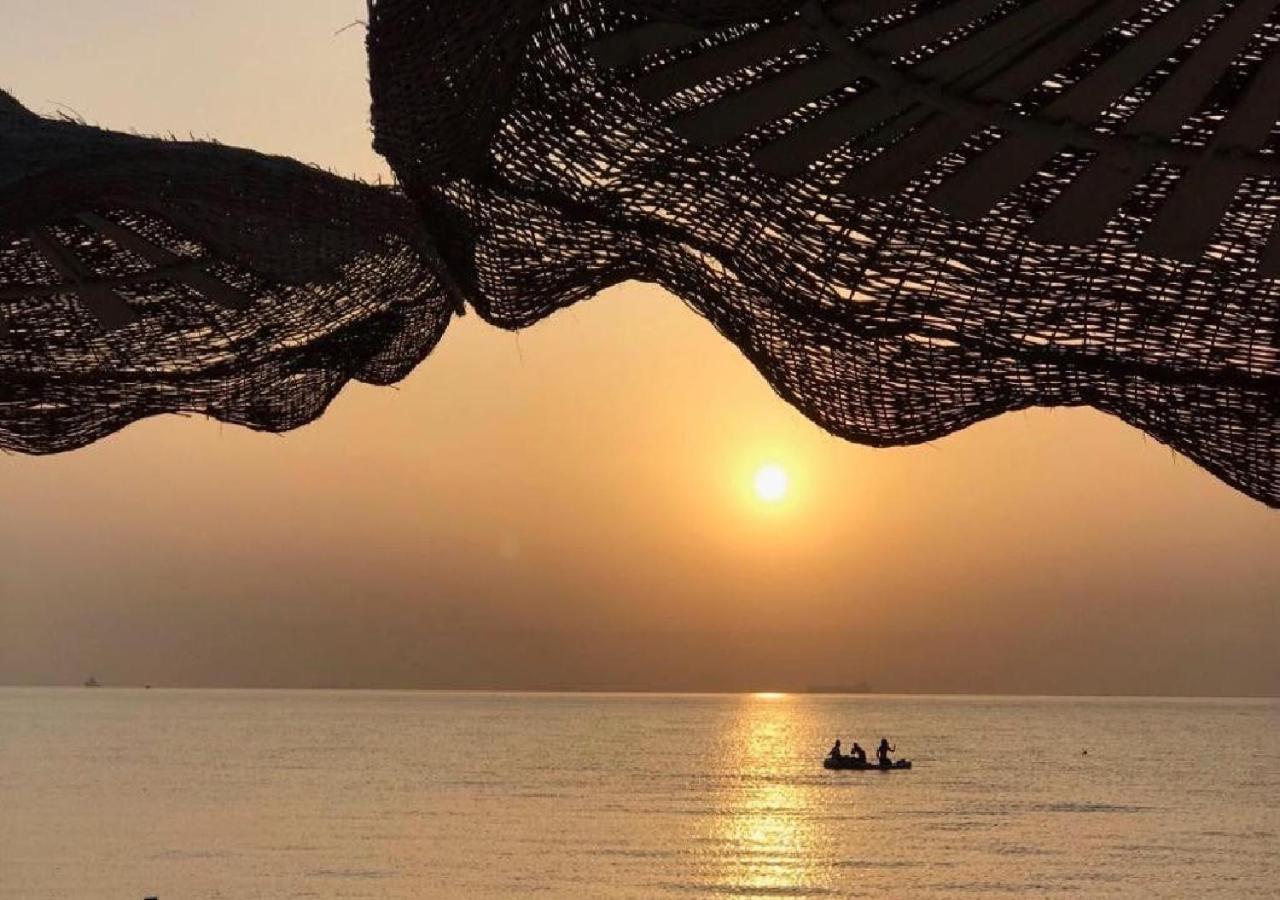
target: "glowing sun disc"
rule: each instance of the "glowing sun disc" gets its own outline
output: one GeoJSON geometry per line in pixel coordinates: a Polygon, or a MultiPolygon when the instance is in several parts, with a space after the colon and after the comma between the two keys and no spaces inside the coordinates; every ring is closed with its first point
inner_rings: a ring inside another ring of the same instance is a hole
{"type": "Polygon", "coordinates": [[[754,480],[754,489],[758,498],[767,503],[777,503],[783,500],[788,493],[790,479],[785,469],[775,464],[770,464],[762,467],[757,471],[754,480]]]}

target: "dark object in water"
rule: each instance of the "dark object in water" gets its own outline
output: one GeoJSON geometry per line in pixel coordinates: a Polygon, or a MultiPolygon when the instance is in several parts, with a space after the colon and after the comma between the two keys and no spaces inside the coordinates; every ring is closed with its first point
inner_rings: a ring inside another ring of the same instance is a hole
{"type": "Polygon", "coordinates": [[[882,766],[873,762],[860,762],[847,757],[837,758],[827,757],[823,763],[823,767],[829,770],[852,771],[880,771],[885,772],[907,770],[913,768],[910,760],[900,760],[889,766],[882,766]]]}

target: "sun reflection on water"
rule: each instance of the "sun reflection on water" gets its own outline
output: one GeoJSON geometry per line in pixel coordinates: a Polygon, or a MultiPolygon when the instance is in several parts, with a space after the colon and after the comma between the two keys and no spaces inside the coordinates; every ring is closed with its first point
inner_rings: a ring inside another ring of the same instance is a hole
{"type": "Polygon", "coordinates": [[[815,859],[826,855],[816,853],[813,819],[808,813],[814,800],[811,787],[805,787],[795,754],[796,739],[801,723],[796,709],[785,694],[766,692],[746,697],[727,740],[737,753],[726,767],[724,802],[714,823],[716,841],[724,848],[715,881],[723,888],[744,896],[771,896],[801,894],[816,886],[815,859]]]}

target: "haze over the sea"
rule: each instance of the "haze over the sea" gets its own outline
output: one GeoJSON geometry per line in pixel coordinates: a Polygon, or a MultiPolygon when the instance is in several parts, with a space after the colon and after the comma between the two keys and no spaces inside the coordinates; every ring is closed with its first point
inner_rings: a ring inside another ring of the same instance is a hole
{"type": "MultiPolygon", "coordinates": [[[[675,299],[650,286],[625,285],[517,336],[496,331],[470,316],[454,325],[437,352],[397,391],[352,386],[319,423],[285,437],[261,436],[201,419],[153,419],[76,454],[46,459],[0,457],[0,684],[77,684],[92,673],[106,684],[707,690],[782,690],[866,684],[888,691],[1272,695],[1280,693],[1280,518],[1119,421],[1082,410],[1035,411],[1006,417],[925,447],[877,452],[830,438],[782,402],[729,344],[675,299]],[[785,492],[766,503],[752,483],[767,464],[786,472],[785,492]]],[[[0,85],[41,114],[72,113],[110,128],[213,137],[371,179],[389,175],[370,147],[362,28],[338,31],[366,13],[364,0],[185,3],[8,0],[0,37],[0,85]]]]}

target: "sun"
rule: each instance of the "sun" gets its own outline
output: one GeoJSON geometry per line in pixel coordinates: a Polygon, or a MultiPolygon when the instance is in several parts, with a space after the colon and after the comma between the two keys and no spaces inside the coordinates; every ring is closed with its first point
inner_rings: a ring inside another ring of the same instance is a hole
{"type": "Polygon", "coordinates": [[[780,502],[786,498],[790,487],[790,479],[786,470],[778,464],[767,464],[758,469],[754,478],[754,489],[757,496],[761,501],[772,504],[780,502]]]}

